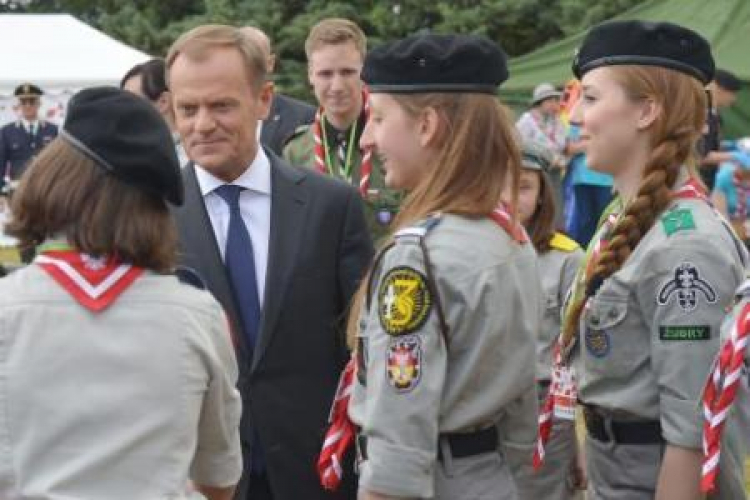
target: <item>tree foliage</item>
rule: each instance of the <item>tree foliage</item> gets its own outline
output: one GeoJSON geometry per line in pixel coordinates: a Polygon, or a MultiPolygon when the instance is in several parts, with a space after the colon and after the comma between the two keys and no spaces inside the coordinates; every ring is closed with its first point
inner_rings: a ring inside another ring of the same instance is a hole
{"type": "Polygon", "coordinates": [[[480,34],[500,42],[510,57],[522,54],[628,9],[646,0],[331,0],[131,0],[124,2],[117,0],[0,0],[0,12],[65,12],[70,13],[121,41],[153,55],[163,56],[172,42],[182,33],[197,25],[208,23],[259,26],[272,38],[279,62],[276,84],[287,93],[306,99],[311,99],[307,84],[304,41],[311,26],[322,18],[335,16],[348,18],[358,23],[368,36],[370,46],[425,30],[443,33],[455,32],[480,34]]]}

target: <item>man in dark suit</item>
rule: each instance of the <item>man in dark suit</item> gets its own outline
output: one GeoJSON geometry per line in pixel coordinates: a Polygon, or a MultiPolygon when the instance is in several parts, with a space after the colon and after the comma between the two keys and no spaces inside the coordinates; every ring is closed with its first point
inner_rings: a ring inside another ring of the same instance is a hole
{"type": "MultiPolygon", "coordinates": [[[[273,151],[276,155],[281,156],[284,145],[300,126],[312,123],[315,116],[315,108],[304,102],[275,92],[273,96],[270,111],[266,119],[262,123],[260,134],[260,143],[273,151]]],[[[266,66],[267,74],[272,74],[275,69],[276,57],[271,48],[270,38],[259,28],[249,26],[241,29],[243,33],[252,39],[263,51],[267,62],[266,66]]]]}
{"type": "Polygon", "coordinates": [[[338,377],[348,357],[340,326],[350,300],[373,253],[358,195],[349,185],[289,165],[257,143],[257,125],[268,113],[272,96],[272,84],[266,81],[266,67],[261,48],[238,29],[226,26],[201,26],[183,35],[172,46],[167,57],[168,78],[175,111],[175,122],[191,161],[183,171],[186,194],[185,204],[174,211],[180,231],[182,263],[197,270],[227,311],[235,334],[240,372],[239,388],[243,396],[242,440],[245,470],[235,498],[243,500],[294,500],[355,499],[356,489],[352,471],[347,472],[348,481],[336,495],[322,491],[315,467],[338,377]]]}
{"type": "Polygon", "coordinates": [[[29,161],[45,146],[57,136],[58,129],[56,125],[39,119],[38,114],[40,106],[40,99],[43,94],[42,90],[37,86],[29,83],[23,83],[16,88],[14,94],[18,100],[20,111],[20,119],[6,125],[0,129],[0,167],[1,171],[0,188],[5,192],[13,189],[15,183],[21,175],[29,161]]]}

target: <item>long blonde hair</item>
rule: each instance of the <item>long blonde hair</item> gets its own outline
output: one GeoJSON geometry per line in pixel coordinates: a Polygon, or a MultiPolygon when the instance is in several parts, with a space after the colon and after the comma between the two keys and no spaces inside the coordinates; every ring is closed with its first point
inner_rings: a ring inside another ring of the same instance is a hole
{"type": "Polygon", "coordinates": [[[594,270],[587,279],[585,296],[573,304],[563,323],[563,342],[566,346],[577,332],[579,320],[587,297],[593,295],[602,281],[618,271],[672,199],[672,190],[682,166],[688,166],[695,178],[696,146],[707,118],[708,107],[705,90],[698,80],[679,72],[661,67],[647,66],[613,66],[609,68],[614,79],[621,85],[632,100],[653,99],[663,110],[650,127],[651,149],[636,196],[627,206],[609,237],[607,245],[593,264],[594,270]]]}
{"type": "MultiPolygon", "coordinates": [[[[423,94],[395,94],[391,95],[410,117],[415,118],[428,108],[434,109],[441,120],[435,143],[441,145],[434,158],[434,165],[429,172],[407,196],[393,223],[393,232],[410,225],[437,211],[478,218],[489,215],[497,206],[506,183],[510,183],[513,195],[511,214],[515,215],[521,160],[517,139],[508,113],[495,96],[483,94],[455,93],[427,93],[423,94]]],[[[369,278],[369,273],[359,288],[353,300],[347,325],[347,335],[350,347],[358,329],[358,318],[369,278]]],[[[384,245],[392,243],[391,237],[384,245]]]]}

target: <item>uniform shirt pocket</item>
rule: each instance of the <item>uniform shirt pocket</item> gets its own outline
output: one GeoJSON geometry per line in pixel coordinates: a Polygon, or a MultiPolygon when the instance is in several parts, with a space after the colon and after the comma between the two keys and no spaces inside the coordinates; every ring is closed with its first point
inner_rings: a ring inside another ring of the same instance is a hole
{"type": "Polygon", "coordinates": [[[588,309],[584,316],[582,336],[587,370],[596,373],[612,377],[626,376],[633,371],[633,364],[638,360],[638,342],[634,335],[637,331],[627,324],[629,306],[627,296],[602,295],[593,297],[589,303],[588,309]]]}

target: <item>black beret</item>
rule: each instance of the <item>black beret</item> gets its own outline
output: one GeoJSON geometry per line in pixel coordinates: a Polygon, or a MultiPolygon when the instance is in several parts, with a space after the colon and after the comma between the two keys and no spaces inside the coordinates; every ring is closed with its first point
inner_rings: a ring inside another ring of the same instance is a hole
{"type": "Polygon", "coordinates": [[[666,67],[692,76],[707,85],[714,77],[715,65],[709,43],[698,33],[678,25],[666,22],[650,22],[630,20],[608,22],[597,25],[588,32],[573,63],[573,72],[579,80],[586,72],[599,67],[613,65],[646,65],[666,67]]]}
{"type": "Polygon", "coordinates": [[[505,54],[497,44],[485,38],[472,35],[454,35],[420,34],[377,47],[367,54],[362,74],[362,78],[371,92],[398,93],[417,93],[450,92],[495,94],[498,86],[508,78],[508,72],[505,54]]]}
{"type": "Polygon", "coordinates": [[[153,105],[145,99],[129,92],[112,87],[95,87],[80,91],[70,99],[65,122],[59,135],[74,147],[88,156],[108,172],[121,180],[164,198],[177,205],[182,204],[184,193],[179,164],[172,135],[165,121],[153,105]]]}
{"type": "Polygon", "coordinates": [[[43,95],[41,88],[33,84],[28,83],[24,83],[18,86],[17,86],[14,92],[14,96],[21,97],[34,97],[43,95]]]}

